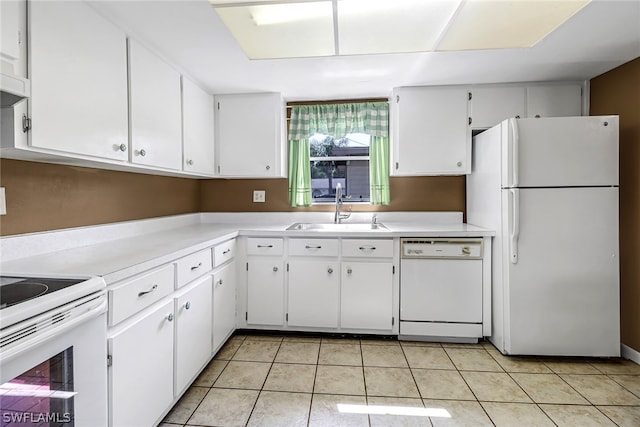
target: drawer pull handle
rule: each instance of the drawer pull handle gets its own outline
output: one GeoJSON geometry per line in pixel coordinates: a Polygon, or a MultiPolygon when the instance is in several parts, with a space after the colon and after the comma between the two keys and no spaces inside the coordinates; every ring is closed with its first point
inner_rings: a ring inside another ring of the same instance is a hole
{"type": "Polygon", "coordinates": [[[330,267],[329,267],[327,271],[329,274],[332,274],[334,270],[330,267]]]}
{"type": "Polygon", "coordinates": [[[320,249],[323,247],[319,245],[315,246],[306,245],[305,248],[306,249],[320,249]]]}
{"type": "Polygon", "coordinates": [[[189,301],[184,305],[184,307],[187,311],[188,310],[190,309],[191,305],[189,301]]]}
{"type": "Polygon", "coordinates": [[[223,250],[222,254],[225,255],[231,252],[231,249],[228,249],[224,251],[223,250]]]}
{"type": "Polygon", "coordinates": [[[150,290],[146,291],[142,291],[138,293],[138,297],[141,297],[154,291],[155,291],[158,287],[157,283],[156,285],[153,285],[150,290]]]}
{"type": "Polygon", "coordinates": [[[170,323],[171,322],[174,320],[174,316],[171,312],[167,317],[167,319],[170,323]]]}
{"type": "Polygon", "coordinates": [[[359,247],[359,250],[363,251],[366,250],[376,250],[376,247],[374,246],[363,246],[359,247]]]}
{"type": "Polygon", "coordinates": [[[352,274],[353,270],[352,272],[352,268],[348,268],[347,270],[347,274],[350,274],[348,275],[352,274]]]}
{"type": "Polygon", "coordinates": [[[191,271],[193,271],[201,267],[202,266],[202,262],[199,262],[196,266],[192,266],[191,269],[191,271]]]}
{"type": "Polygon", "coordinates": [[[274,246],[272,245],[257,245],[258,248],[271,248],[274,246]]]}
{"type": "Polygon", "coordinates": [[[273,267],[273,272],[277,272],[278,271],[278,267],[273,267]]]}
{"type": "Polygon", "coordinates": [[[466,255],[470,255],[471,253],[471,249],[468,247],[463,247],[462,249],[462,253],[466,255]]]}
{"type": "Polygon", "coordinates": [[[223,280],[221,279],[220,279],[217,284],[219,285],[217,286],[221,286],[223,284],[223,280]]]}

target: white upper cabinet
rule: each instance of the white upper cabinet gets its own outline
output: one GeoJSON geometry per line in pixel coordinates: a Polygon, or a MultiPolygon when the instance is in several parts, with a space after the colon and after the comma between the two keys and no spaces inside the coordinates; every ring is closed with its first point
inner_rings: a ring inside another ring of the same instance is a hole
{"type": "Polygon", "coordinates": [[[256,93],[249,94],[215,95],[215,130],[217,174],[224,177],[286,177],[284,155],[286,151],[283,138],[284,120],[284,106],[281,95],[277,93],[256,93]]]}
{"type": "Polygon", "coordinates": [[[0,60],[2,63],[0,70],[4,73],[26,77],[26,64],[24,52],[26,47],[24,42],[26,39],[26,0],[0,1],[0,60]]]}
{"type": "Polygon", "coordinates": [[[469,123],[469,94],[466,88],[452,87],[405,87],[394,90],[392,105],[393,152],[391,170],[392,175],[398,176],[409,175],[462,175],[470,172],[471,130],[469,123]]]}
{"type": "Polygon", "coordinates": [[[482,129],[489,128],[508,118],[521,117],[526,117],[525,95],[526,91],[524,87],[512,86],[487,86],[474,88],[469,91],[472,93],[472,120],[471,127],[475,129],[482,129]]]}
{"type": "Polygon", "coordinates": [[[183,77],[182,82],[183,120],[183,170],[200,174],[213,175],[215,170],[214,163],[214,108],[213,97],[201,89],[197,85],[187,78],[183,77]]]}
{"type": "Polygon", "coordinates": [[[527,98],[527,117],[554,117],[577,116],[582,115],[582,87],[578,84],[558,84],[554,85],[529,86],[526,90],[527,98]]]}
{"type": "Polygon", "coordinates": [[[34,1],[29,3],[30,27],[29,47],[31,91],[30,105],[32,124],[29,143],[34,147],[115,160],[128,161],[127,71],[126,40],[125,33],[98,14],[88,3],[79,1],[67,2],[34,1]]]}
{"type": "Polygon", "coordinates": [[[180,80],[180,74],[165,62],[153,53],[134,40],[129,40],[130,87],[131,143],[131,162],[139,164],[170,169],[182,169],[181,99],[180,80]]]}

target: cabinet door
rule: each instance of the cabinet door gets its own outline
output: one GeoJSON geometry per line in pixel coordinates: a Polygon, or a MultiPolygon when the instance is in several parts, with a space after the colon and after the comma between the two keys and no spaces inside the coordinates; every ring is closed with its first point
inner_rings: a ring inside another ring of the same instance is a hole
{"type": "Polygon", "coordinates": [[[218,172],[219,176],[256,177],[273,177],[282,175],[281,170],[283,143],[281,135],[283,111],[283,105],[279,94],[268,93],[260,94],[225,95],[216,97],[216,141],[218,172]]]}
{"type": "Polygon", "coordinates": [[[525,117],[525,87],[507,86],[509,87],[490,87],[474,88],[471,90],[472,96],[472,122],[471,127],[475,129],[485,129],[493,126],[508,118],[519,117],[525,117]]]}
{"type": "Polygon", "coordinates": [[[469,125],[468,102],[469,92],[463,88],[412,87],[397,89],[395,93],[395,116],[392,175],[458,175],[470,172],[470,155],[471,129],[469,125]]]}
{"type": "Polygon", "coordinates": [[[132,156],[130,160],[134,163],[170,169],[182,169],[181,101],[180,88],[180,74],[157,56],[134,40],[129,40],[130,79],[131,141],[132,156]]]}
{"type": "Polygon", "coordinates": [[[26,77],[20,63],[20,59],[24,59],[22,50],[23,44],[23,38],[27,38],[24,29],[26,25],[26,0],[0,1],[0,59],[2,62],[2,70],[11,74],[18,75],[22,77],[26,77]]]}
{"type": "Polygon", "coordinates": [[[527,88],[527,117],[559,117],[582,116],[582,91],[580,85],[576,84],[568,84],[566,85],[532,86],[527,88]]]}
{"type": "Polygon", "coordinates": [[[183,144],[184,150],[183,163],[183,171],[209,175],[214,175],[214,118],[213,97],[205,92],[188,79],[183,77],[182,81],[183,111],[183,144]]]}
{"type": "Polygon", "coordinates": [[[35,147],[116,160],[128,161],[127,62],[125,33],[98,14],[88,3],[79,1],[65,2],[29,1],[30,25],[29,41],[30,53],[31,107],[32,129],[30,133],[30,144],[35,147]]]}
{"type": "Polygon", "coordinates": [[[250,258],[247,264],[248,271],[247,272],[247,324],[266,325],[284,326],[284,285],[283,260],[280,258],[264,257],[266,258],[250,258]]]}
{"type": "Polygon", "coordinates": [[[393,302],[393,264],[389,262],[342,262],[341,316],[340,324],[342,328],[392,330],[393,314],[392,310],[393,302]]]}
{"type": "Polygon", "coordinates": [[[296,260],[289,262],[288,281],[288,325],[293,326],[316,327],[325,327],[336,328],[338,324],[339,292],[340,282],[339,265],[338,261],[302,261],[296,260]]]}
{"type": "Polygon", "coordinates": [[[172,403],[174,398],[173,387],[173,351],[174,321],[173,301],[170,300],[109,338],[108,343],[113,362],[109,372],[110,386],[109,393],[111,414],[110,423],[111,427],[126,426],[145,426],[154,425],[159,422],[159,418],[172,403]]]}
{"type": "Polygon", "coordinates": [[[213,351],[214,353],[223,345],[226,340],[236,328],[236,293],[235,262],[231,262],[223,268],[215,273],[213,277],[213,351]]]}
{"type": "Polygon", "coordinates": [[[196,284],[187,288],[185,292],[174,298],[176,323],[175,344],[175,396],[179,395],[192,381],[201,368],[207,363],[212,354],[212,278],[210,275],[198,280],[196,284]]]}

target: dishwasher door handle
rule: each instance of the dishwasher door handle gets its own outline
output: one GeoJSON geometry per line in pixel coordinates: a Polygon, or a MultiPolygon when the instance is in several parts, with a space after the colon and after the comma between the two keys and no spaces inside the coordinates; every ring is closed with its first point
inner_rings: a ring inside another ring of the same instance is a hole
{"type": "Polygon", "coordinates": [[[511,200],[509,204],[510,214],[510,262],[517,265],[518,259],[518,243],[520,230],[519,223],[519,189],[510,189],[509,192],[511,200]]]}

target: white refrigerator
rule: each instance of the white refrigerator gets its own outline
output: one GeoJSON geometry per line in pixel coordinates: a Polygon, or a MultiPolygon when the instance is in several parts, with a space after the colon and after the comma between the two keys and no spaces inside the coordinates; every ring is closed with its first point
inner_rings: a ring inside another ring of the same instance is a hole
{"type": "Polygon", "coordinates": [[[510,119],[474,137],[472,148],[472,172],[467,177],[467,223],[495,230],[496,235],[492,247],[492,342],[504,355],[543,355],[611,357],[620,355],[620,322],[618,218],[619,205],[618,116],[510,119]]]}

